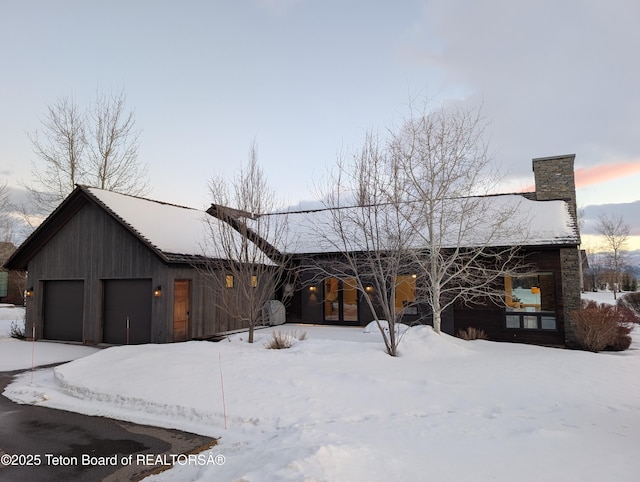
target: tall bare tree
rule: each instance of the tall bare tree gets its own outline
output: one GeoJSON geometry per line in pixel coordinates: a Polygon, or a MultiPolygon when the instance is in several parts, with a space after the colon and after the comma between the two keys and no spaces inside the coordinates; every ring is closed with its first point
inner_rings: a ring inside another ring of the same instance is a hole
{"type": "Polygon", "coordinates": [[[603,236],[604,240],[605,248],[608,254],[611,267],[614,273],[613,292],[615,300],[617,298],[616,293],[620,287],[620,276],[624,263],[624,251],[630,232],[630,226],[625,223],[621,215],[610,215],[603,213],[598,218],[598,222],[595,229],[603,236]]]}
{"type": "Polygon", "coordinates": [[[148,175],[146,166],[138,161],[139,132],[135,130],[133,112],[127,112],[125,96],[122,92],[116,95],[97,94],[94,106],[86,109],[81,108],[73,97],[64,97],[49,105],[42,123],[42,129],[28,134],[38,161],[32,163],[32,183],[24,183],[30,194],[30,214],[45,215],[55,208],[79,183],[132,195],[142,195],[148,192],[148,175]]]}
{"type": "Polygon", "coordinates": [[[103,189],[133,195],[143,195],[149,192],[148,177],[148,167],[138,162],[139,132],[135,128],[135,120],[133,111],[127,111],[125,94],[121,90],[120,94],[107,96],[103,93],[98,93],[91,113],[90,146],[87,167],[87,173],[90,179],[94,178],[90,185],[103,189]]]}
{"type": "Polygon", "coordinates": [[[514,275],[525,267],[518,246],[527,238],[527,221],[520,209],[521,203],[510,198],[491,197],[501,179],[492,168],[491,159],[484,138],[486,123],[478,110],[465,110],[457,108],[441,108],[427,113],[411,114],[391,142],[392,157],[398,164],[406,199],[421,208],[412,215],[412,224],[424,248],[414,260],[419,269],[419,295],[430,307],[435,331],[440,332],[443,313],[457,303],[470,304],[483,299],[504,300],[504,275],[514,275]]]}
{"type": "Polygon", "coordinates": [[[338,276],[353,283],[368,306],[382,333],[388,354],[395,356],[400,338],[395,324],[410,310],[415,314],[416,305],[426,304],[430,309],[422,318],[431,318],[436,333],[441,331],[442,314],[456,303],[472,303],[481,299],[504,300],[504,276],[522,272],[525,267],[521,254],[514,242],[526,240],[526,227],[514,215],[519,208],[514,196],[505,201],[485,195],[498,183],[490,168],[490,161],[483,139],[484,122],[476,112],[442,109],[406,118],[399,130],[389,132],[388,139],[383,144],[375,134],[367,135],[363,148],[351,161],[339,160],[336,171],[330,177],[324,196],[331,220],[317,227],[317,235],[341,253],[330,260],[317,262],[314,267],[320,274],[338,276]],[[407,282],[416,295],[399,301],[397,294],[407,282]]]}
{"type": "Polygon", "coordinates": [[[86,168],[85,150],[87,145],[86,130],[86,114],[77,104],[74,98],[60,98],[55,103],[48,105],[46,115],[42,123],[42,130],[27,134],[41,163],[39,164],[32,162],[32,184],[25,185],[29,192],[31,207],[39,214],[46,214],[55,208],[75,187],[76,183],[81,183],[85,180],[86,168]]]}
{"type": "Polygon", "coordinates": [[[267,178],[258,163],[256,147],[254,143],[250,149],[248,163],[240,166],[236,175],[230,182],[221,176],[213,176],[209,183],[209,191],[213,204],[209,211],[215,218],[209,224],[208,242],[205,250],[207,257],[214,260],[206,263],[204,270],[205,277],[215,291],[223,294],[218,301],[218,307],[231,316],[241,321],[249,327],[249,343],[254,342],[254,328],[261,323],[266,302],[273,299],[285,280],[286,262],[273,245],[281,245],[287,216],[268,216],[279,207],[273,190],[269,188],[267,178]]]}
{"type": "Polygon", "coordinates": [[[401,334],[397,324],[403,315],[403,310],[410,309],[411,302],[398,306],[396,293],[400,280],[414,272],[413,255],[415,233],[411,225],[411,211],[415,207],[402,201],[397,162],[389,155],[388,148],[377,133],[369,132],[366,136],[362,148],[350,157],[339,158],[335,169],[330,174],[321,190],[326,210],[315,218],[314,235],[323,246],[323,250],[335,255],[305,260],[303,266],[305,271],[312,274],[310,281],[315,284],[328,277],[339,279],[344,287],[356,290],[361,301],[365,303],[382,335],[387,353],[396,357],[401,334]]]}
{"type": "Polygon", "coordinates": [[[588,265],[587,276],[589,277],[591,285],[590,288],[594,291],[599,291],[601,283],[601,278],[605,270],[604,262],[603,262],[601,254],[599,252],[592,250],[588,250],[587,253],[588,265]]]}
{"type": "Polygon", "coordinates": [[[15,210],[10,199],[10,193],[7,182],[6,180],[0,183],[0,242],[5,242],[16,243],[16,236],[17,220],[13,214],[15,210]]]}

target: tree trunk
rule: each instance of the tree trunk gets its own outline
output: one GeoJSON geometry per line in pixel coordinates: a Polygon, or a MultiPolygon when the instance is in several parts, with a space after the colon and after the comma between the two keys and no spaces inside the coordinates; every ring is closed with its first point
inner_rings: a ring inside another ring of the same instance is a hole
{"type": "Polygon", "coordinates": [[[436,333],[440,334],[441,332],[441,312],[438,308],[438,310],[433,312],[433,328],[436,333]]]}

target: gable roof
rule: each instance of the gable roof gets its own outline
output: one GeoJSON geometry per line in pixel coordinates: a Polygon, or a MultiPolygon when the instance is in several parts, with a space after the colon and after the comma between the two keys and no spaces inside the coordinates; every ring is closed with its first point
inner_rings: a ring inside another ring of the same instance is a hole
{"type": "Polygon", "coordinates": [[[186,207],[94,188],[83,188],[111,214],[144,242],[169,260],[172,254],[192,256],[203,256],[206,242],[207,219],[214,222],[204,211],[186,207]]]}
{"type": "Polygon", "coordinates": [[[205,211],[84,186],[77,186],[75,190],[56,208],[24,242],[9,259],[6,264],[15,268],[26,269],[28,261],[87,203],[93,203],[106,212],[123,227],[136,237],[166,263],[186,263],[209,258],[219,258],[219,256],[208,255],[206,246],[211,245],[209,223],[222,223],[223,221],[208,215],[205,211]]]}
{"type": "MultiPolygon", "coordinates": [[[[187,263],[207,259],[220,259],[219,252],[213,253],[206,247],[217,244],[215,239],[211,239],[212,233],[220,232],[228,225],[220,214],[84,186],[78,187],[60,204],[8,259],[4,266],[10,269],[26,269],[30,259],[87,203],[94,203],[110,215],[122,226],[136,237],[166,263],[187,263]],[[215,223],[212,230],[209,223],[215,223]]],[[[514,229],[484,235],[482,228],[474,231],[476,239],[464,239],[460,246],[576,246],[580,244],[579,231],[567,201],[537,201],[519,193],[481,197],[486,218],[491,219],[491,213],[512,212],[514,229]]],[[[344,250],[344,244],[333,228],[333,217],[337,208],[353,219],[362,218],[367,208],[352,206],[267,214],[262,216],[280,217],[286,224],[285,235],[272,240],[267,233],[262,242],[283,254],[337,253],[344,250]]],[[[354,251],[362,251],[364,246],[356,234],[348,238],[348,246],[354,251]]],[[[250,229],[258,220],[240,216],[250,229]]],[[[242,235],[236,231],[234,235],[240,244],[242,235]]],[[[449,248],[458,245],[451,241],[449,248]]]]}
{"type": "MultiPolygon", "coordinates": [[[[475,239],[468,235],[460,241],[449,239],[449,232],[443,239],[443,247],[506,246],[576,246],[580,244],[580,237],[576,222],[570,211],[569,203],[563,200],[545,201],[537,201],[521,194],[503,194],[497,195],[451,200],[454,204],[469,201],[480,202],[484,218],[470,231],[475,239]],[[491,222],[505,213],[510,213],[510,221],[504,229],[496,229],[491,222]]],[[[365,219],[371,207],[349,207],[331,208],[268,214],[268,216],[280,216],[286,219],[286,236],[280,238],[276,248],[286,254],[305,254],[336,253],[344,250],[345,242],[335,230],[334,217],[339,209],[344,220],[365,219]]],[[[366,240],[358,239],[359,228],[354,222],[350,227],[348,223],[343,226],[349,234],[345,236],[347,246],[354,251],[366,251],[366,240]]],[[[415,236],[415,242],[425,239],[426,233],[421,236],[415,236]]],[[[247,218],[247,223],[250,228],[256,221],[247,218]]],[[[415,248],[425,247],[415,244],[415,248]]],[[[454,226],[454,231],[460,226],[454,226]]]]}

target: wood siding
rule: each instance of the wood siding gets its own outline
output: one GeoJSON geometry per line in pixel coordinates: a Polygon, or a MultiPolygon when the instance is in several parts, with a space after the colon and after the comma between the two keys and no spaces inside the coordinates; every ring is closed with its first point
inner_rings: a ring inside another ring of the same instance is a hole
{"type": "Polygon", "coordinates": [[[527,260],[538,272],[553,273],[554,277],[554,285],[556,324],[556,330],[511,329],[506,327],[505,312],[504,308],[490,304],[483,306],[476,306],[472,308],[456,307],[454,311],[454,329],[455,333],[468,327],[473,327],[484,330],[489,339],[499,341],[510,341],[530,343],[545,345],[563,345],[565,340],[563,295],[562,290],[560,256],[558,249],[549,248],[528,253],[527,260]]]}
{"type": "MultiPolygon", "coordinates": [[[[560,249],[556,247],[530,249],[526,255],[526,261],[533,266],[535,271],[542,273],[552,273],[554,281],[554,297],[556,320],[556,330],[506,329],[505,308],[489,303],[468,307],[459,306],[442,314],[442,331],[453,335],[468,327],[473,327],[484,330],[490,339],[498,341],[511,341],[550,345],[562,345],[565,341],[565,321],[561,269],[560,249]]],[[[291,323],[301,323],[320,324],[324,323],[323,308],[323,296],[322,283],[317,283],[315,291],[309,289],[309,277],[301,276],[302,287],[297,290],[291,303],[286,320],[291,323]]],[[[428,305],[420,304],[418,308],[420,316],[406,316],[403,321],[410,325],[420,318],[427,324],[431,324],[428,305]]],[[[361,302],[359,306],[359,315],[358,324],[365,325],[372,320],[371,313],[366,309],[366,304],[361,302]]]]}
{"type": "Polygon", "coordinates": [[[103,308],[103,282],[107,280],[128,279],[150,279],[152,288],[161,286],[162,296],[155,298],[151,289],[148,295],[152,301],[150,342],[160,343],[173,341],[173,288],[175,279],[191,280],[191,321],[188,338],[205,338],[226,330],[240,328],[238,322],[216,308],[216,295],[207,286],[198,270],[187,264],[168,265],[152,250],[100,207],[91,202],[86,202],[49,241],[41,246],[37,253],[29,262],[28,285],[34,287],[34,297],[27,299],[27,329],[30,334],[32,324],[36,325],[36,338],[42,338],[43,302],[43,283],[48,280],[60,280],[75,279],[84,281],[84,313],[83,342],[89,344],[101,343],[103,339],[102,326],[103,308]]]}

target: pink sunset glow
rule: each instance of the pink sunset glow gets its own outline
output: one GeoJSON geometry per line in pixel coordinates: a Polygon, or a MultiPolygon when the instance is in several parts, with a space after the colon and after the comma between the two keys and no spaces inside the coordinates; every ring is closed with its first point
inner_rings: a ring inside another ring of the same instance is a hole
{"type": "Polygon", "coordinates": [[[575,170],[575,182],[577,188],[583,188],[595,184],[635,174],[640,172],[640,162],[625,162],[611,165],[602,165],[586,168],[579,168],[575,170]]]}
{"type": "MultiPolygon", "coordinates": [[[[635,174],[640,173],[640,161],[635,162],[623,162],[615,164],[606,164],[583,168],[576,169],[574,175],[576,188],[581,188],[635,174]]],[[[521,190],[521,192],[531,192],[535,190],[535,185],[529,185],[521,190]]]]}

